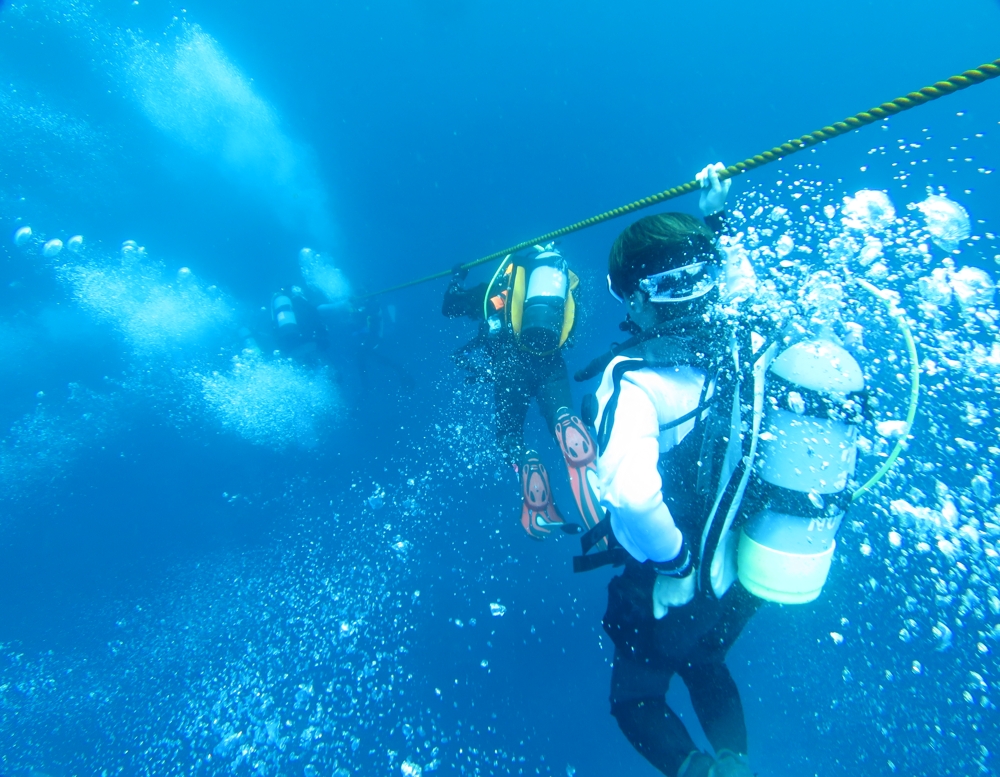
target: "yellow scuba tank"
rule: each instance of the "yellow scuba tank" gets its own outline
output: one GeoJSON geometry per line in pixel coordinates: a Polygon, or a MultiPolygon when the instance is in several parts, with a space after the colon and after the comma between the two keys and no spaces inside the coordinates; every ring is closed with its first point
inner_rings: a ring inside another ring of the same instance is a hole
{"type": "Polygon", "coordinates": [[[742,584],[753,594],[767,600],[788,604],[806,603],[818,597],[827,578],[836,544],[835,539],[849,499],[845,488],[855,469],[857,429],[864,412],[864,380],[862,370],[850,353],[830,339],[819,337],[791,345],[773,361],[768,372],[764,422],[754,473],[761,508],[744,523],[739,541],[737,573],[742,584]]]}
{"type": "Polygon", "coordinates": [[[523,260],[509,255],[504,259],[487,288],[484,304],[484,315],[492,334],[507,327],[514,335],[520,347],[524,350],[537,355],[546,355],[556,351],[567,341],[575,320],[575,301],[572,293],[579,284],[579,279],[569,268],[558,251],[550,244],[546,246],[535,246],[536,255],[523,260]]]}

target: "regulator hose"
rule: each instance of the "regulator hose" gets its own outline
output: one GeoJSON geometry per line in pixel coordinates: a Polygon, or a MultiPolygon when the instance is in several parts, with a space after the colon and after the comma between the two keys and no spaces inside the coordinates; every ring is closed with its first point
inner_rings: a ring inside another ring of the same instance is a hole
{"type": "Polygon", "coordinates": [[[851,495],[851,502],[855,501],[882,480],[892,467],[902,451],[916,416],[919,401],[920,379],[920,365],[915,340],[904,311],[897,306],[892,296],[876,287],[865,279],[852,278],[853,282],[860,286],[884,303],[890,316],[894,319],[905,341],[910,365],[910,382],[909,403],[905,423],[905,431],[901,434],[886,460],[870,478],[851,495]]]}

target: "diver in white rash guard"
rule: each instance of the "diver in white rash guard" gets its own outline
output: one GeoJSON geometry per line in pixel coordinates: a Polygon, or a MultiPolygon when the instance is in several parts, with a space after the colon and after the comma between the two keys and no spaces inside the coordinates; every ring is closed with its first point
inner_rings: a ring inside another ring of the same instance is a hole
{"type": "MultiPolygon", "coordinates": [[[[730,258],[717,245],[716,234],[700,220],[682,213],[649,216],[630,226],[615,242],[609,264],[609,289],[625,306],[641,342],[610,361],[598,390],[599,493],[609,519],[604,532],[612,553],[625,562],[626,572],[612,581],[604,623],[616,646],[611,692],[612,712],[624,734],[642,755],[669,777],[748,776],[746,728],[738,692],[724,662],[725,654],[761,601],[734,582],[728,542],[706,550],[702,538],[712,522],[712,504],[739,475],[740,434],[732,434],[734,412],[738,423],[739,384],[734,372],[742,337],[722,311],[722,299],[753,290],[755,280],[748,262],[737,254],[730,258]],[[698,750],[680,719],[668,707],[664,696],[674,673],[684,678],[700,721],[714,749],[715,757],[698,750]],[[714,596],[699,593],[699,571],[704,569],[714,596]]],[[[698,174],[703,183],[702,212],[715,232],[723,230],[723,208],[729,184],[718,180],[716,165],[698,174]]]]}
{"type": "Polygon", "coordinates": [[[855,466],[857,426],[866,414],[866,395],[861,367],[831,333],[800,327],[776,336],[778,324],[766,311],[744,250],[718,241],[728,183],[718,180],[719,164],[701,171],[703,222],[687,214],[669,213],[642,218],[619,235],[609,257],[608,289],[627,308],[633,339],[612,351],[589,415],[597,422],[598,490],[607,516],[583,536],[584,555],[573,560],[577,572],[608,564],[624,564],[623,574],[611,580],[604,626],[616,646],[611,691],[612,713],[632,745],[667,777],[749,777],[747,735],[740,695],[725,663],[726,654],[763,600],[795,605],[815,600],[825,583],[836,544],[834,539],[851,498],[847,485],[855,466]],[[715,756],[700,751],[664,697],[674,674],[682,678],[715,756]]]}

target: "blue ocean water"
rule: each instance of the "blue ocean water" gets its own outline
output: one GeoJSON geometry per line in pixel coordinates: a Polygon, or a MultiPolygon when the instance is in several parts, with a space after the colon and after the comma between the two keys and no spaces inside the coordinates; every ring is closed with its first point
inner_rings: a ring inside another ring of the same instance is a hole
{"type": "MultiPolygon", "coordinates": [[[[573,538],[530,542],[519,528],[517,483],[494,451],[489,388],[468,383],[449,356],[474,334],[474,324],[440,317],[442,280],[385,296],[378,358],[366,355],[356,323],[343,322],[323,363],[275,359],[266,309],[276,289],[302,283],[332,304],[443,269],[689,179],[709,161],[731,162],[996,57],[1000,5],[976,0],[956,9],[926,0],[836,4],[543,3],[436,0],[354,3],[4,1],[0,6],[0,775],[177,774],[346,775],[655,773],[620,734],[607,706],[611,647],[600,626],[609,572],[572,575],[573,538]]],[[[814,605],[766,608],[752,622],[728,658],[747,708],[752,764],[759,775],[996,775],[1000,633],[1000,527],[995,490],[1000,349],[992,284],[1000,262],[1000,80],[892,118],[736,180],[731,210],[760,274],[800,301],[843,292],[821,269],[841,265],[896,293],[916,332],[924,372],[920,415],[900,464],[842,529],[832,579],[814,605]],[[969,231],[949,235],[927,215],[942,194],[969,214],[969,231]],[[862,191],[886,193],[896,219],[874,219],[862,191]]],[[[582,278],[581,319],[568,359],[572,372],[619,338],[620,311],[603,289],[608,248],[624,222],[614,221],[564,239],[559,246],[582,278]]],[[[845,315],[863,329],[865,363],[884,422],[901,418],[908,388],[904,343],[881,305],[849,291],[845,315]]],[[[533,410],[526,434],[550,462],[559,503],[572,507],[558,452],[533,410]]],[[[860,468],[873,472],[886,443],[870,428],[873,451],[860,468]]],[[[696,213],[693,198],[669,206],[696,213]]]]}

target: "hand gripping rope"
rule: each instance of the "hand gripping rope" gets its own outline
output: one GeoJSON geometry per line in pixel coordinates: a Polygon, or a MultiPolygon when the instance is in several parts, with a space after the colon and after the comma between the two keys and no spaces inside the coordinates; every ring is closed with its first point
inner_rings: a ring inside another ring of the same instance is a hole
{"type": "MultiPolygon", "coordinates": [[[[730,166],[718,174],[720,179],[732,178],[830,139],[956,92],[1000,76],[1000,59],[998,59],[885,103],[790,141],[730,166]]],[[[555,239],[621,216],[643,209],[700,189],[700,184],[693,180],[652,195],[492,253],[476,260],[460,265],[464,269],[470,269],[536,245],[542,245],[555,239]]],[[[362,296],[369,298],[451,275],[452,268],[362,296]]]]}

